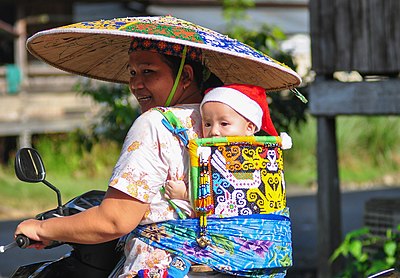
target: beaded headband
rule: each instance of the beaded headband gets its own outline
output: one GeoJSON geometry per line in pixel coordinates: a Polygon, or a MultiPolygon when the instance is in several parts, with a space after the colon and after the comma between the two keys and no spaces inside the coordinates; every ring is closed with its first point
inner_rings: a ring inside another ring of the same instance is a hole
{"type": "MultiPolygon", "coordinates": [[[[143,50],[150,51],[166,55],[174,56],[178,57],[182,57],[183,50],[185,45],[180,44],[162,41],[157,41],[148,39],[138,38],[134,38],[131,42],[129,50],[129,53],[139,50],[143,50]]],[[[186,59],[196,62],[202,62],[202,54],[201,49],[188,46],[187,47],[186,59]]]]}

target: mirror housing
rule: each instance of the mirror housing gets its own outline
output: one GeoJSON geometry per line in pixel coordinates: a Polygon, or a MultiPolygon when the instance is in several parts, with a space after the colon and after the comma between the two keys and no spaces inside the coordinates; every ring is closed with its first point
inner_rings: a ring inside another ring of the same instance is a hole
{"type": "Polygon", "coordinates": [[[31,148],[22,148],[16,153],[15,164],[15,172],[17,177],[22,181],[32,183],[42,182],[43,183],[54,191],[56,192],[58,205],[57,210],[59,215],[63,217],[64,213],[62,205],[61,194],[59,190],[45,179],[46,175],[45,168],[42,160],[39,154],[35,149],[31,148]]]}
{"type": "Polygon", "coordinates": [[[16,175],[21,181],[33,183],[42,182],[45,180],[46,174],[44,165],[42,160],[39,154],[35,149],[31,148],[22,148],[16,153],[15,164],[15,171],[16,175]]]}

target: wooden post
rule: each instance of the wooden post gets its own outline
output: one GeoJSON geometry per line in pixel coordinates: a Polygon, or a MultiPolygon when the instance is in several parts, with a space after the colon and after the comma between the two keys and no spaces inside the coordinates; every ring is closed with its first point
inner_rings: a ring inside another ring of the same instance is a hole
{"type": "Polygon", "coordinates": [[[338,171],[335,117],[317,117],[317,153],[318,175],[317,209],[318,229],[318,256],[317,261],[318,265],[317,269],[318,277],[323,278],[331,278],[333,273],[336,273],[337,269],[336,264],[332,267],[329,263],[329,258],[333,252],[339,245],[341,241],[341,200],[338,171]]]}
{"type": "Polygon", "coordinates": [[[398,31],[400,20],[398,13],[400,9],[400,0],[387,0],[383,1],[377,0],[309,0],[312,65],[313,70],[318,74],[331,74],[337,71],[356,71],[366,75],[380,75],[397,76],[400,70],[400,35],[398,31]]]}
{"type": "MultiPolygon", "coordinates": [[[[29,104],[28,100],[29,96],[27,92],[29,84],[28,79],[28,64],[27,51],[25,46],[27,38],[27,22],[25,16],[25,12],[20,3],[17,7],[17,17],[15,29],[19,35],[15,41],[15,62],[19,68],[21,73],[21,88],[18,96],[20,99],[21,103],[25,103],[29,104]]],[[[18,147],[31,147],[31,134],[29,130],[23,130],[19,137],[18,147]]],[[[25,123],[27,120],[27,116],[25,110],[26,105],[21,105],[20,107],[21,109],[19,114],[21,123],[25,123]]]]}
{"type": "Polygon", "coordinates": [[[341,216],[341,203],[340,186],[338,174],[337,148],[336,144],[335,123],[335,116],[340,115],[400,115],[400,94],[397,93],[400,86],[400,79],[387,79],[377,82],[341,82],[318,76],[310,87],[309,95],[310,101],[310,113],[317,118],[317,142],[318,186],[317,203],[318,225],[318,254],[317,258],[318,268],[318,277],[324,278],[329,276],[331,272],[337,274],[341,265],[340,261],[332,267],[329,266],[328,259],[339,245],[342,237],[341,216]]]}
{"type": "Polygon", "coordinates": [[[14,43],[15,55],[15,63],[19,68],[21,72],[21,90],[25,92],[27,85],[27,68],[28,62],[27,55],[27,51],[25,46],[27,37],[27,31],[26,20],[23,16],[23,11],[21,10],[21,6],[17,6],[17,18],[15,26],[15,29],[18,35],[14,43]]]}
{"type": "Polygon", "coordinates": [[[317,203],[318,223],[318,252],[317,256],[318,270],[318,277],[324,278],[332,276],[341,265],[330,266],[328,260],[341,241],[341,200],[339,184],[335,127],[335,116],[340,115],[386,115],[399,114],[400,108],[400,97],[398,93],[400,65],[400,36],[397,30],[400,23],[398,12],[400,8],[400,1],[396,0],[381,1],[377,0],[309,0],[312,68],[316,75],[315,81],[310,87],[310,113],[318,118],[317,144],[318,160],[318,199],[317,203]],[[376,82],[340,82],[333,79],[334,73],[339,71],[358,71],[361,76],[382,75],[390,78],[384,78],[376,82]]]}
{"type": "Polygon", "coordinates": [[[25,129],[19,134],[17,148],[19,149],[25,147],[32,147],[32,145],[31,141],[32,135],[30,131],[25,129]]]}

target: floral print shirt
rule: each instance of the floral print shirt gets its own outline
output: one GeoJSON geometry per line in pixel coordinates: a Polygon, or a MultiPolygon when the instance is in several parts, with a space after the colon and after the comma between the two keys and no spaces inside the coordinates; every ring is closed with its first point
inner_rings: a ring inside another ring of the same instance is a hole
{"type": "MultiPolygon", "coordinates": [[[[189,184],[189,155],[183,143],[176,137],[162,124],[163,114],[155,110],[149,110],[136,119],[127,135],[119,158],[111,176],[109,186],[119,190],[143,202],[150,204],[150,208],[144,216],[140,224],[155,223],[168,220],[177,219],[177,215],[160,192],[160,189],[168,179],[184,180],[185,184],[189,184]]],[[[199,104],[188,104],[162,109],[170,109],[186,129],[189,139],[201,138],[201,118],[199,110],[199,104]]],[[[154,254],[153,250],[139,251],[146,249],[138,242],[131,242],[126,244],[126,259],[124,272],[134,276],[137,271],[149,264],[148,254],[154,254]],[[137,243],[143,247],[138,248],[137,243]],[[143,253],[141,259],[139,253],[143,253]]],[[[181,209],[189,215],[193,214],[193,209],[188,201],[180,200],[173,200],[181,209]]],[[[158,262],[158,267],[162,267],[163,263],[158,262]]],[[[155,253],[160,257],[159,252],[155,253]]]]}

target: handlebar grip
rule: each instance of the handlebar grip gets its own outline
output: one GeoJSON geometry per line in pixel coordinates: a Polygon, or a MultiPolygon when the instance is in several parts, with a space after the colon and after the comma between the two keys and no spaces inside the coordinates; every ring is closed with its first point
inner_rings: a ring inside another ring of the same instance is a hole
{"type": "Polygon", "coordinates": [[[22,234],[18,234],[15,240],[15,241],[20,248],[24,249],[33,244],[37,243],[38,242],[30,239],[26,236],[22,234]]]}

